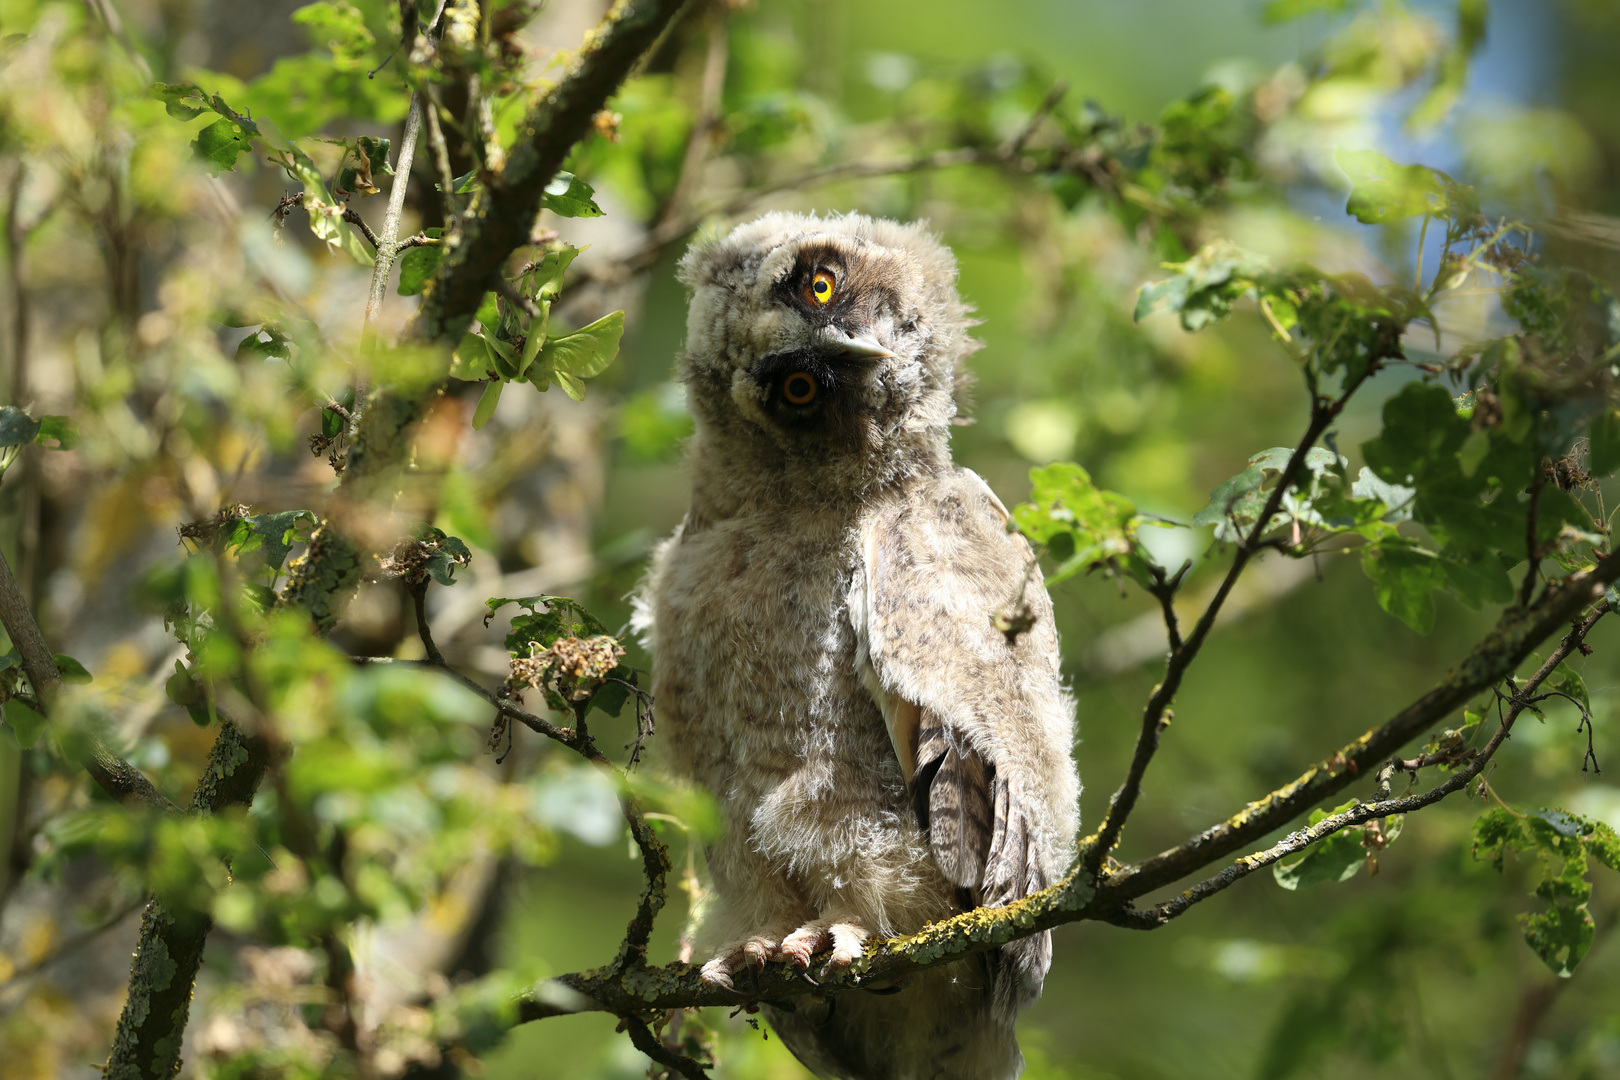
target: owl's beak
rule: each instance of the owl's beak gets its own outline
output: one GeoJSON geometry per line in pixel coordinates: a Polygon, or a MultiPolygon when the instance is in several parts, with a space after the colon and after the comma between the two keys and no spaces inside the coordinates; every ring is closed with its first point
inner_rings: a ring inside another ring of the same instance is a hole
{"type": "Polygon", "coordinates": [[[826,331],[825,342],[833,350],[848,356],[873,359],[891,357],[895,354],[882,345],[868,329],[857,333],[833,327],[826,331]]]}

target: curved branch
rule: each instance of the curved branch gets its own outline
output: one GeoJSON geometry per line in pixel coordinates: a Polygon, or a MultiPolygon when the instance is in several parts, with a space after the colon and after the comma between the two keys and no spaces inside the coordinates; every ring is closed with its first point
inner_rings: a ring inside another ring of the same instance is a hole
{"type": "MultiPolygon", "coordinates": [[[[1155,929],[1254,872],[1287,857],[1336,832],[1376,819],[1418,811],[1462,789],[1480,773],[1503,744],[1520,714],[1538,700],[1529,697],[1582,642],[1599,619],[1611,609],[1605,600],[1582,621],[1576,624],[1525,685],[1508,699],[1513,704],[1484,748],[1443,782],[1421,794],[1375,801],[1330,816],[1304,830],[1297,831],[1266,850],[1239,858],[1235,863],[1171,899],[1144,911],[1127,908],[1106,919],[1113,924],[1135,929],[1155,929]]],[[[1396,760],[1390,766],[1403,768],[1414,763],[1396,760]]]]}
{"type": "Polygon", "coordinates": [[[780,1001],[813,992],[832,992],[890,981],[1072,921],[1116,919],[1132,900],[1214,862],[1287,823],[1362,776],[1373,777],[1377,764],[1485,689],[1511,674],[1536,646],[1603,598],[1605,587],[1620,577],[1620,554],[1612,554],[1555,587],[1528,609],[1515,607],[1505,612],[1498,625],[1441,683],[1386,724],[1368,732],[1293,782],[1177,847],[1096,880],[1079,864],[1058,884],[1002,908],[980,908],[931,925],[907,937],[868,943],[865,953],[845,971],[825,974],[817,988],[806,984],[789,964],[771,963],[758,975],[757,989],[745,994],[706,986],[690,964],[619,971],[614,965],[558,977],[519,998],[519,1023],[581,1011],[605,1011],[624,1015],[662,1009],[735,1005],[753,1000],[780,1001]]]}

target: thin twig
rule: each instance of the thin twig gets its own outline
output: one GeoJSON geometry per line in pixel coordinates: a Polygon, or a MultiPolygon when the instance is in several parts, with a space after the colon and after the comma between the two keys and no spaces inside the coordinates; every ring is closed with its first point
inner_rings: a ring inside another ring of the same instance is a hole
{"type": "MultiPolygon", "coordinates": [[[[395,166],[388,205],[380,235],[373,238],[376,255],[363,325],[368,334],[371,330],[385,297],[388,279],[397,255],[396,244],[422,119],[423,106],[421,93],[412,93],[395,166]]],[[[356,391],[356,410],[364,410],[364,395],[356,391]]]]}
{"type": "Polygon", "coordinates": [[[439,118],[440,106],[430,85],[427,89],[428,106],[425,110],[430,145],[437,178],[437,185],[445,227],[445,236],[449,238],[453,234],[458,215],[454,195],[454,177],[449,158],[448,149],[439,118]]]}
{"type": "Polygon", "coordinates": [[[371,246],[374,252],[379,252],[381,248],[381,241],[377,235],[358,212],[351,207],[346,206],[342,216],[343,220],[361,231],[362,235],[371,246]]]}
{"type": "Polygon", "coordinates": [[[689,202],[715,131],[721,119],[721,103],[728,62],[728,8],[721,4],[712,4],[707,8],[708,38],[704,66],[699,85],[699,103],[676,184],[654,229],[675,221],[689,202]]]}
{"type": "Polygon", "coordinates": [[[1372,361],[1356,378],[1349,380],[1337,398],[1330,400],[1318,399],[1313,406],[1311,421],[1247,536],[1240,543],[1220,587],[1186,639],[1170,655],[1163,680],[1154,689],[1144,710],[1136,747],[1126,777],[1112,799],[1101,829],[1083,843],[1082,863],[1089,873],[1096,875],[1114,847],[1139,796],[1144,775],[1158,747],[1167,712],[1189,666],[1195,660],[1222,607],[1251,558],[1262,549],[1262,540],[1290,487],[1303,469],[1306,457],[1356,391],[1376,369],[1378,363],[1372,361]]]}
{"type": "Polygon", "coordinates": [[[622,1017],[623,1025],[636,1049],[659,1064],[690,1080],[709,1080],[709,1075],[705,1066],[665,1045],[640,1018],[634,1015],[626,1015],[622,1017]]]}
{"type": "Polygon", "coordinates": [[[139,910],[145,903],[144,899],[124,907],[97,926],[89,928],[61,943],[47,954],[13,970],[9,977],[0,982],[1,990],[48,967],[117,926],[139,910]]]}

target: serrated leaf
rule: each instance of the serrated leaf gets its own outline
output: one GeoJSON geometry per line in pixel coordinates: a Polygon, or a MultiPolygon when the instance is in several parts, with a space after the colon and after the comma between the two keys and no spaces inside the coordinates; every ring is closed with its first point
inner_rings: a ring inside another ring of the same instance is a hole
{"type": "MultiPolygon", "coordinates": [[[[613,312],[570,334],[548,339],[535,362],[547,371],[573,376],[575,380],[593,377],[607,368],[617,356],[624,329],[624,314],[623,310],[613,312]]],[[[559,377],[558,382],[568,389],[568,383],[559,377]]]]}
{"type": "Polygon", "coordinates": [[[603,216],[603,212],[593,199],[594,189],[586,182],[569,172],[559,171],[547,185],[542,196],[542,207],[564,217],[582,217],[586,218],[603,216]]]}
{"type": "Polygon", "coordinates": [[[1012,512],[1013,523],[1035,544],[1045,546],[1059,564],[1047,580],[1050,585],[1101,565],[1118,566],[1140,580],[1147,578],[1149,562],[1135,535],[1140,521],[1135,504],[1123,495],[1098,488],[1084,468],[1070,462],[1057,462],[1030,470],[1031,501],[1018,505],[1012,512]]]}
{"type": "Polygon", "coordinates": [[[1370,545],[1364,550],[1362,564],[1364,572],[1373,581],[1378,602],[1382,608],[1420,634],[1426,634],[1432,629],[1435,615],[1432,592],[1445,585],[1444,569],[1434,554],[1398,537],[1391,537],[1387,541],[1370,545]]]}
{"type": "Polygon", "coordinates": [[[1240,521],[1253,519],[1263,507],[1263,500],[1252,499],[1264,481],[1264,469],[1251,465],[1242,472],[1223,482],[1211,491],[1208,504],[1191,518],[1193,526],[1222,526],[1230,517],[1240,521]],[[1254,504],[1248,506],[1246,499],[1254,504]]]}
{"type": "Polygon", "coordinates": [[[1561,662],[1555,669],[1547,681],[1546,686],[1548,690],[1566,694],[1586,710],[1590,711],[1590,700],[1587,688],[1581,676],[1568,666],[1567,662],[1561,662]]]}
{"type": "Polygon", "coordinates": [[[524,613],[514,616],[511,629],[505,640],[506,649],[515,655],[529,655],[530,645],[545,649],[560,638],[607,635],[607,630],[599,620],[575,600],[564,596],[537,595],[519,598],[492,598],[486,601],[485,626],[504,605],[516,604],[525,609],[524,613]]]}
{"type": "Polygon", "coordinates": [[[1387,511],[1380,520],[1392,524],[1411,519],[1413,503],[1417,489],[1387,482],[1363,465],[1351,490],[1353,498],[1374,500],[1383,504],[1387,511]]]}

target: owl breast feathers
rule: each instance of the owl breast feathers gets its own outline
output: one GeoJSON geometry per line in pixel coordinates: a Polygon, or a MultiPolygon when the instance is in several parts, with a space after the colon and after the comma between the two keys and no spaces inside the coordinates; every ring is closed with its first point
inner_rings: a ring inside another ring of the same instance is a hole
{"type": "MultiPolygon", "coordinates": [[[[705,980],[726,987],[747,967],[768,962],[850,964],[870,935],[904,934],[973,906],[1006,904],[1057,881],[1073,859],[1079,785],[1071,757],[1074,706],[1062,686],[1052,609],[1027,541],[1007,530],[1007,511],[978,476],[951,463],[948,442],[961,363],[973,347],[950,253],[920,227],[854,216],[825,218],[772,214],[689,251],[680,270],[693,295],[680,371],[697,424],[689,450],[694,494],[685,522],[658,550],[638,603],[638,623],[654,649],[660,730],[676,766],[715,794],[724,830],[707,854],[714,887],[696,927],[705,980]],[[993,620],[1010,608],[1034,620],[1026,632],[1004,635],[993,620]]],[[[1044,933],[868,993],[856,991],[770,1015],[787,1045],[820,1076],[1010,1078],[1021,1069],[1012,1018],[1037,995],[1051,958],[1044,933]]]]}

